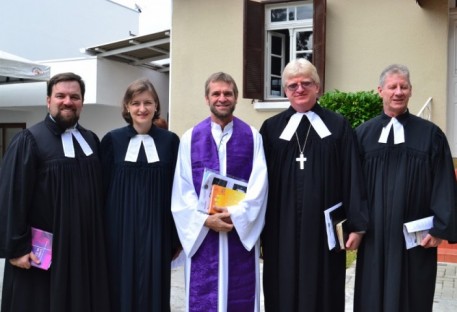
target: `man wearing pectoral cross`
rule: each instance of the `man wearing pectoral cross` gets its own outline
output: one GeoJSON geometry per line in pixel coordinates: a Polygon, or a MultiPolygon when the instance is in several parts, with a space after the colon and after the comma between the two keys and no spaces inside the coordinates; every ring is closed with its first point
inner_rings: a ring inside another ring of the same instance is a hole
{"type": "Polygon", "coordinates": [[[305,163],[307,159],[308,158],[304,157],[303,153],[300,153],[300,157],[296,158],[296,161],[300,163],[300,169],[303,170],[304,168],[304,163],[305,163]]]}
{"type": "Polygon", "coordinates": [[[345,253],[329,250],[325,228],[324,210],[342,202],[347,216],[350,234],[345,248],[350,249],[357,248],[367,227],[367,212],[366,199],[354,133],[349,123],[340,115],[323,108],[316,102],[320,87],[320,80],[315,67],[306,59],[298,59],[290,62],[283,71],[282,86],[291,106],[287,110],[266,120],[260,130],[263,137],[269,177],[269,194],[264,229],[262,235],[262,247],[264,263],[264,294],[266,311],[344,311],[345,299],[345,253]]]}

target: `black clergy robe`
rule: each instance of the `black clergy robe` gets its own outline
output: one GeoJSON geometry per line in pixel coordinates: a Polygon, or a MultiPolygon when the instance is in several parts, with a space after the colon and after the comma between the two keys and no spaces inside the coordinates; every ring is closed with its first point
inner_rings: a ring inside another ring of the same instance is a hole
{"type": "Polygon", "coordinates": [[[179,241],[171,212],[171,190],[179,143],[179,139],[176,134],[153,125],[148,134],[154,141],[160,161],[148,163],[143,143],[139,152],[137,162],[125,161],[130,139],[138,134],[131,125],[111,131],[102,139],[101,148],[106,194],[105,221],[109,273],[112,311],[170,311],[170,267],[172,255],[177,249],[179,241]]]}
{"type": "Polygon", "coordinates": [[[75,158],[68,158],[64,156],[61,138],[62,130],[47,116],[44,121],[16,135],[6,152],[2,166],[0,180],[0,207],[2,218],[0,227],[3,250],[6,254],[2,299],[2,312],[32,311],[36,312],[87,311],[109,311],[108,287],[102,218],[102,202],[103,198],[101,168],[98,156],[99,142],[95,134],[79,126],[77,128],[90,146],[93,152],[91,156],[86,156],[74,139],[75,158]],[[28,270],[10,266],[8,259],[20,257],[31,251],[30,226],[53,232],[52,267],[47,271],[32,267],[28,270]]]}
{"type": "Polygon", "coordinates": [[[354,306],[355,311],[368,311],[411,312],[432,311],[437,265],[437,249],[417,247],[406,250],[403,232],[403,223],[434,215],[434,224],[430,232],[433,236],[456,241],[456,183],[451,154],[445,135],[437,126],[430,122],[407,112],[396,119],[404,126],[405,143],[393,144],[393,128],[387,143],[378,143],[382,129],[391,120],[387,115],[382,114],[363,124],[356,129],[362,160],[363,171],[366,178],[370,220],[368,229],[357,254],[357,259],[354,306]]]}
{"type": "MultiPolygon", "coordinates": [[[[259,131],[263,137],[269,177],[269,193],[265,224],[261,239],[264,264],[264,276],[263,280],[266,311],[324,311],[333,312],[344,311],[345,301],[345,252],[329,251],[324,218],[324,210],[342,201],[348,219],[349,229],[353,231],[365,231],[367,224],[367,210],[360,166],[354,133],[348,122],[340,115],[323,108],[316,104],[312,111],[318,114],[332,134],[322,139],[312,127],[303,153],[307,160],[302,171],[296,159],[300,153],[295,135],[288,141],[279,138],[289,119],[295,112],[292,107],[285,111],[266,120],[259,131]]],[[[304,115],[296,131],[302,148],[310,122],[304,115]]]]}

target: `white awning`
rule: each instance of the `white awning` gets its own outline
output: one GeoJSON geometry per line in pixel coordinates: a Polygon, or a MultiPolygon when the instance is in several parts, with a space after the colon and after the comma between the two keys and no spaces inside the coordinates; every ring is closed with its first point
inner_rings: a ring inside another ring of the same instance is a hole
{"type": "Polygon", "coordinates": [[[2,51],[0,51],[0,84],[11,83],[23,82],[30,81],[42,81],[50,79],[50,67],[46,65],[39,64],[18,56],[2,51]]]}

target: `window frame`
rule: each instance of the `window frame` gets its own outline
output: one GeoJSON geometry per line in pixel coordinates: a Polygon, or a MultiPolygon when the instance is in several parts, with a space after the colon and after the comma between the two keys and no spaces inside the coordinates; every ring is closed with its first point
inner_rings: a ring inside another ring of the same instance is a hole
{"type": "MultiPolygon", "coordinates": [[[[293,35],[292,35],[294,42],[295,43],[297,42],[297,37],[299,33],[304,32],[302,33],[311,32],[312,34],[312,28],[308,26],[309,27],[305,27],[295,28],[293,30],[293,35]]],[[[297,52],[296,44],[294,44],[293,45],[291,54],[296,56],[297,54],[306,53],[313,53],[313,51],[312,49],[304,50],[299,50],[301,51],[297,52]]]]}
{"type": "MultiPolygon", "coordinates": [[[[286,35],[281,33],[275,32],[274,30],[270,30],[266,32],[267,41],[266,39],[265,57],[270,56],[271,58],[275,57],[279,59],[281,64],[281,68],[285,68],[286,49],[285,45],[286,41],[286,35]],[[271,43],[273,37],[281,38],[281,54],[275,54],[270,51],[271,43]]],[[[272,64],[271,60],[265,62],[265,74],[264,79],[265,79],[264,83],[266,87],[265,90],[265,98],[270,99],[279,99],[283,98],[282,93],[283,95],[283,88],[280,82],[280,95],[276,96],[271,94],[271,81],[272,77],[281,79],[281,75],[274,75],[272,72],[272,64]]]]}
{"type": "Polygon", "coordinates": [[[26,127],[26,123],[0,123],[0,141],[1,139],[0,146],[0,168],[6,151],[12,139],[17,133],[10,137],[10,140],[7,140],[7,129],[19,129],[21,130],[17,132],[19,132],[25,129],[26,127]]]}
{"type": "MultiPolygon", "coordinates": [[[[279,99],[272,101],[265,100],[265,38],[265,7],[269,4],[276,3],[284,5],[288,5],[292,3],[300,3],[304,1],[260,1],[245,0],[243,59],[243,98],[252,99],[253,102],[265,103],[265,108],[274,108],[275,104],[279,99]]],[[[325,42],[326,0],[313,0],[313,62],[317,70],[321,80],[320,91],[322,93],[324,89],[325,77],[325,42]]],[[[287,107],[287,99],[284,99],[278,104],[287,107]]],[[[257,105],[259,109],[263,109],[261,105],[257,105]]]]}

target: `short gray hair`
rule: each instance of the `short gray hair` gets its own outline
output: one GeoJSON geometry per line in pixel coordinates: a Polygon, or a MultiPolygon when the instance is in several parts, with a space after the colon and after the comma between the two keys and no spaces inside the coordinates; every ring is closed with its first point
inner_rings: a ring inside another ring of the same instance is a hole
{"type": "Polygon", "coordinates": [[[407,79],[409,85],[411,86],[409,69],[405,65],[397,64],[392,64],[388,66],[382,71],[382,72],[379,79],[379,84],[381,87],[384,86],[385,80],[388,75],[397,74],[399,74],[403,76],[407,79]]]}
{"type": "Polygon", "coordinates": [[[320,85],[320,79],[315,66],[311,62],[304,58],[297,58],[299,59],[294,59],[289,62],[284,69],[282,75],[282,81],[283,87],[286,87],[286,82],[291,78],[299,76],[309,76],[313,80],[316,85],[320,85]]]}

